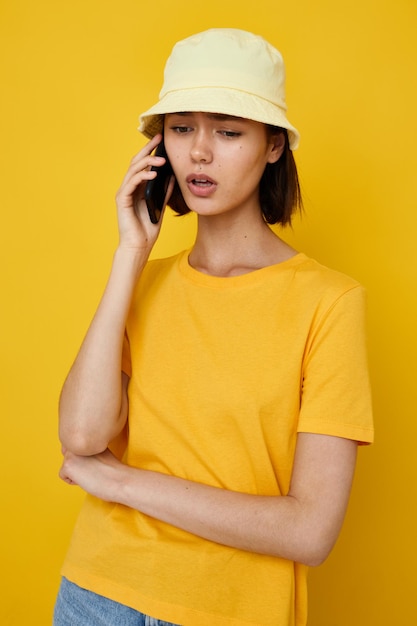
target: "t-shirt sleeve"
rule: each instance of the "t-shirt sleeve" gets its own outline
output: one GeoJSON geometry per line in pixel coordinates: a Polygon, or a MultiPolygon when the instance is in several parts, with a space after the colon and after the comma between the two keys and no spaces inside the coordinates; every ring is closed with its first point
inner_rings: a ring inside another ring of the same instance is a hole
{"type": "Polygon", "coordinates": [[[355,440],[361,443],[372,443],[374,434],[373,425],[371,395],[367,361],[365,327],[365,292],[361,286],[356,286],[337,298],[322,314],[311,331],[306,350],[303,367],[301,406],[297,431],[337,436],[355,440]]]}
{"type": "Polygon", "coordinates": [[[127,332],[125,332],[123,343],[122,356],[122,362],[121,366],[122,372],[126,373],[130,379],[132,374],[131,358],[130,345],[128,337],[127,332]]]}

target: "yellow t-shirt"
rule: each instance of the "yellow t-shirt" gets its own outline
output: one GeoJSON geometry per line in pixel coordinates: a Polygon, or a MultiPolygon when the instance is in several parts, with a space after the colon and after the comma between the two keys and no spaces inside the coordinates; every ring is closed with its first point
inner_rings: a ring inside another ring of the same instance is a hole
{"type": "MultiPolygon", "coordinates": [[[[174,257],[150,262],[145,269],[137,287],[127,325],[127,341],[122,368],[131,376],[129,387],[129,435],[124,459],[127,464],[227,489],[261,495],[285,495],[289,489],[297,432],[313,432],[371,442],[373,434],[364,331],[364,290],[354,280],[326,268],[300,253],[287,261],[240,276],[225,278],[206,275],[189,267],[187,251],[174,257]]],[[[121,505],[107,503],[87,495],[62,572],[75,583],[152,616],[185,626],[305,626],[307,617],[306,567],[290,561],[233,549],[200,538],[121,505]]]]}

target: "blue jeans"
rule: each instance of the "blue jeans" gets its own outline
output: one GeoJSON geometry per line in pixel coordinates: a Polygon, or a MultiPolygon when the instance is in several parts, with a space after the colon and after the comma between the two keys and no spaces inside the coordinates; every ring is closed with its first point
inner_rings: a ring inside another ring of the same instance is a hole
{"type": "Polygon", "coordinates": [[[177,626],[170,623],[147,616],[131,608],[79,587],[63,577],[55,605],[53,626],[177,626]]]}

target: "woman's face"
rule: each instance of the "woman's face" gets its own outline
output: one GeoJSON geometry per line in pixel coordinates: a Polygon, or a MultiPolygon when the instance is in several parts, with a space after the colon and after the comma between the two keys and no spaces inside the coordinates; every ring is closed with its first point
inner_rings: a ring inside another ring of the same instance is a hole
{"type": "Polygon", "coordinates": [[[164,130],[165,146],[177,180],[185,201],[191,210],[202,216],[211,216],[233,212],[256,211],[260,214],[259,197],[259,183],[267,163],[277,162],[284,148],[284,135],[270,136],[264,124],[250,120],[223,115],[197,112],[169,114],[165,115],[164,130]]]}

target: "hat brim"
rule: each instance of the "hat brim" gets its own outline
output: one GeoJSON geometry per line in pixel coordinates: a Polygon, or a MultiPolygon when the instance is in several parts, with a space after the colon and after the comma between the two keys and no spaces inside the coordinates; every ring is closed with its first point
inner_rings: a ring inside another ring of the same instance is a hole
{"type": "Polygon", "coordinates": [[[255,95],[236,90],[229,90],[222,88],[202,88],[196,89],[186,89],[169,92],[163,96],[159,102],[141,115],[139,129],[146,137],[151,138],[162,131],[163,121],[163,114],[188,111],[197,112],[217,113],[236,116],[283,128],[287,130],[291,150],[295,150],[299,144],[299,131],[289,123],[284,110],[274,104],[255,95]]]}

